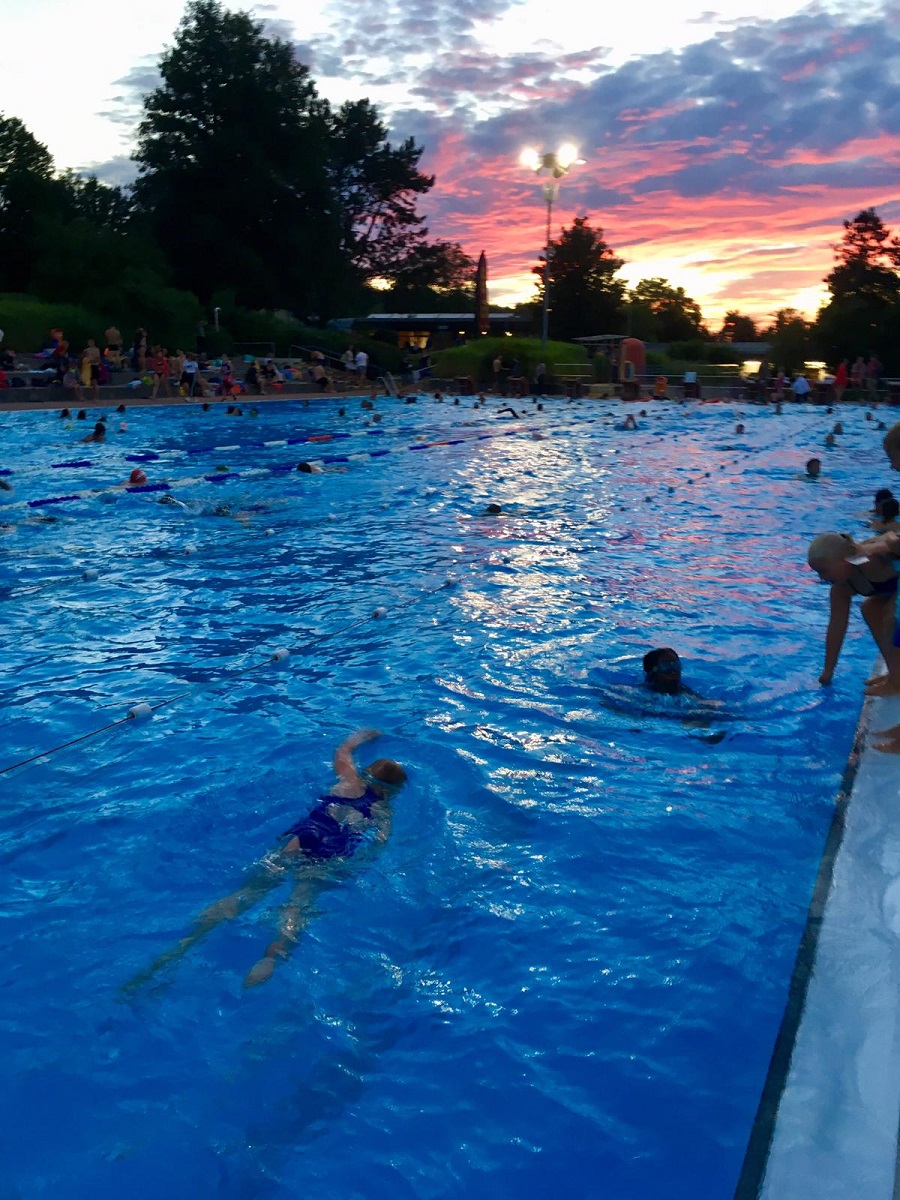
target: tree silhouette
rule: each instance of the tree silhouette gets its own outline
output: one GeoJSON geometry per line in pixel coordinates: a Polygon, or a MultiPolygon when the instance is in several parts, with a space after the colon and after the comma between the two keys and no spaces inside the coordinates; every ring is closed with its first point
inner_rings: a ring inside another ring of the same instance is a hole
{"type": "MultiPolygon", "coordinates": [[[[553,337],[560,339],[570,339],[600,333],[621,331],[624,323],[623,308],[625,284],[613,277],[624,264],[603,239],[602,230],[591,228],[586,217],[578,217],[570,228],[561,230],[560,239],[550,242],[549,301],[551,310],[550,325],[553,337]]],[[[543,299],[544,259],[542,255],[539,264],[532,269],[539,279],[537,290],[539,299],[543,299]]]]}

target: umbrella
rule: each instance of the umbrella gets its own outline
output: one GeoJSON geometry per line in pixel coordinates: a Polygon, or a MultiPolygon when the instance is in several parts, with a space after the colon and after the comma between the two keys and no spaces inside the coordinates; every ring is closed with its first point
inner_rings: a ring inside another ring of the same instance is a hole
{"type": "Polygon", "coordinates": [[[489,331],[489,315],[487,285],[487,262],[485,252],[482,250],[478,263],[475,275],[475,313],[476,331],[478,335],[486,335],[489,331]]]}

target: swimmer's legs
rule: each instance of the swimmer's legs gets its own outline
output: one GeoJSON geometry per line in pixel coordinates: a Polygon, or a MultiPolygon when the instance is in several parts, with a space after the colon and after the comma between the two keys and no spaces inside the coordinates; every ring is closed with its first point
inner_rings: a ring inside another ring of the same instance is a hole
{"type": "Polygon", "coordinates": [[[289,899],[281,911],[279,922],[279,937],[270,943],[264,954],[250,970],[244,980],[244,988],[256,986],[270,979],[278,959],[286,960],[294,950],[301,934],[313,916],[317,897],[336,882],[335,876],[324,874],[320,864],[312,865],[297,881],[289,899]]]}
{"type": "Polygon", "coordinates": [[[887,667],[887,674],[867,683],[866,688],[867,694],[880,695],[900,695],[900,648],[893,645],[893,638],[895,622],[895,597],[873,596],[865,599],[861,605],[861,611],[887,667]]]}
{"type": "Polygon", "coordinates": [[[147,983],[164,967],[182,956],[222,922],[233,919],[253,906],[270,891],[280,886],[284,881],[284,876],[271,870],[266,870],[256,875],[237,891],[205,908],[197,917],[192,930],[172,947],[157,958],[150,966],[123,985],[122,991],[133,991],[147,983]]]}

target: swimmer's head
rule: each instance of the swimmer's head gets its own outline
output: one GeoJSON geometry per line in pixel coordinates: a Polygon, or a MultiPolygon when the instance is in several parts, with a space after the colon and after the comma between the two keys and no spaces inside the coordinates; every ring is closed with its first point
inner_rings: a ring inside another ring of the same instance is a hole
{"type": "Polygon", "coordinates": [[[86,411],[82,409],[77,414],[77,419],[82,420],[86,420],[87,416],[86,411]]]}
{"type": "Polygon", "coordinates": [[[117,413],[121,414],[126,412],[126,407],[123,402],[116,409],[117,413]]]}
{"type": "Polygon", "coordinates": [[[844,432],[842,422],[837,422],[833,429],[833,434],[841,434],[844,432]]]}
{"type": "Polygon", "coordinates": [[[815,478],[819,476],[821,469],[821,460],[817,458],[810,458],[806,464],[806,472],[808,477],[815,478]]]}
{"type": "Polygon", "coordinates": [[[882,501],[879,505],[877,510],[880,516],[883,521],[896,521],[900,513],[900,504],[895,497],[891,497],[882,501]]]}
{"type": "Polygon", "coordinates": [[[144,486],[147,482],[147,474],[140,468],[136,468],[130,473],[129,480],[130,485],[135,486],[144,486]]]}
{"type": "Polygon", "coordinates": [[[313,473],[313,469],[310,463],[305,461],[301,461],[303,462],[298,463],[296,469],[298,472],[307,473],[313,473]]]}
{"type": "Polygon", "coordinates": [[[98,421],[95,425],[92,437],[96,439],[101,439],[105,438],[106,431],[106,427],[103,421],[98,421]]]}
{"type": "Polygon", "coordinates": [[[735,428],[735,434],[744,434],[745,428],[743,424],[737,424],[735,428]]]}
{"type": "Polygon", "coordinates": [[[823,579],[831,583],[846,582],[853,573],[854,567],[847,560],[858,552],[855,542],[847,535],[834,532],[826,532],[813,539],[808,548],[807,562],[810,568],[823,579]]]}
{"type": "Polygon", "coordinates": [[[407,774],[401,765],[394,760],[387,758],[383,758],[374,761],[365,768],[364,772],[373,786],[374,790],[379,791],[386,795],[390,795],[392,791],[403,786],[407,779],[407,774]]]}
{"type": "Polygon", "coordinates": [[[60,413],[60,419],[67,419],[71,417],[70,409],[64,408],[60,413]]]}
{"type": "Polygon", "coordinates": [[[884,501],[893,498],[893,494],[891,490],[886,488],[882,488],[875,492],[873,503],[873,511],[878,512],[884,501]]]}
{"type": "Polygon", "coordinates": [[[645,654],[642,663],[646,681],[653,691],[665,694],[671,694],[679,691],[681,684],[681,663],[677,652],[669,647],[660,647],[652,650],[645,654]]]}
{"type": "Polygon", "coordinates": [[[491,515],[500,515],[503,511],[502,506],[496,503],[492,503],[487,505],[484,513],[491,515]]]}

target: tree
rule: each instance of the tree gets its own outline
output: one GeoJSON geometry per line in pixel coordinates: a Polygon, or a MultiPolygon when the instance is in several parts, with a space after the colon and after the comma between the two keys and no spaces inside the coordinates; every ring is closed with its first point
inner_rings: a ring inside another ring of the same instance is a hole
{"type": "Polygon", "coordinates": [[[236,285],[240,301],[255,306],[290,302],[317,289],[311,285],[328,266],[326,248],[337,246],[337,224],[325,181],[326,111],[305,66],[298,63],[288,43],[264,36],[261,25],[245,13],[226,12],[216,0],[190,0],[172,45],[160,59],[161,85],[145,98],[135,157],[141,173],[134,189],[138,211],[146,214],[180,284],[207,299],[216,288],[236,285]]]}
{"type": "Polygon", "coordinates": [[[235,288],[241,305],[282,307],[325,315],[346,304],[352,289],[374,276],[395,279],[409,253],[424,243],[426,229],[415,203],[435,182],[417,169],[422,150],[411,138],[396,147],[386,140],[386,129],[367,99],[342,105],[336,112],[319,95],[307,68],[296,59],[292,45],[267,33],[248,13],[226,11],[218,0],[190,0],[172,45],[160,59],[161,85],[146,98],[135,157],[141,172],[134,191],[139,211],[151,219],[157,240],[173,264],[177,281],[207,300],[217,290],[235,288]]]}
{"type": "MultiPolygon", "coordinates": [[[[552,334],[557,339],[570,339],[602,332],[619,332],[623,323],[622,308],[625,290],[624,282],[613,278],[624,264],[603,239],[602,229],[592,229],[586,217],[577,217],[569,229],[562,229],[559,239],[550,243],[549,278],[549,295],[552,334]]],[[[543,298],[544,273],[544,256],[533,270],[539,279],[537,290],[540,302],[543,298]]]]}
{"type": "Polygon", "coordinates": [[[773,324],[763,333],[763,338],[772,344],[771,357],[777,366],[791,375],[801,369],[804,362],[808,359],[810,351],[810,323],[806,321],[795,308],[785,308],[777,311],[773,324]]]}
{"type": "Polygon", "coordinates": [[[725,316],[719,336],[719,340],[731,342],[756,342],[759,337],[755,323],[753,319],[734,310],[729,310],[725,316]]]}
{"type": "Polygon", "coordinates": [[[53,160],[47,148],[36,139],[19,119],[0,115],[0,291],[22,292],[27,290],[33,261],[40,239],[40,223],[43,214],[53,209],[58,198],[53,182],[53,160]]]}
{"type": "Polygon", "coordinates": [[[837,264],[825,280],[834,299],[843,300],[855,299],[874,305],[895,303],[900,295],[900,240],[886,228],[874,209],[868,209],[860,212],[853,221],[843,221],[844,235],[841,243],[834,247],[837,264]]]}
{"type": "Polygon", "coordinates": [[[843,222],[844,235],[840,244],[834,246],[836,264],[825,280],[831,294],[830,302],[820,310],[814,330],[814,340],[820,353],[832,365],[847,357],[877,353],[890,373],[900,370],[900,241],[887,229],[874,209],[861,210],[853,220],[843,222]]]}
{"type": "Polygon", "coordinates": [[[663,278],[656,277],[640,281],[630,292],[628,299],[628,319],[629,331],[635,336],[647,341],[663,342],[684,341],[707,336],[700,307],[681,287],[674,288],[663,278]]]}
{"type": "Polygon", "coordinates": [[[65,202],[71,216],[85,219],[95,228],[109,232],[123,232],[127,229],[132,213],[132,201],[120,188],[102,183],[94,176],[82,177],[70,170],[59,176],[65,195],[65,202]]]}
{"type": "Polygon", "coordinates": [[[434,185],[434,177],[420,173],[417,165],[424,150],[410,138],[394,149],[386,137],[387,131],[370,102],[364,99],[343,104],[337,112],[328,112],[327,123],[330,136],[326,169],[340,213],[341,253],[365,281],[377,278],[393,281],[417,264],[405,262],[422,250],[426,231],[423,218],[416,211],[416,200],[434,185]]]}

